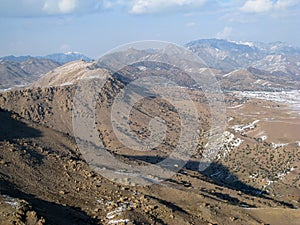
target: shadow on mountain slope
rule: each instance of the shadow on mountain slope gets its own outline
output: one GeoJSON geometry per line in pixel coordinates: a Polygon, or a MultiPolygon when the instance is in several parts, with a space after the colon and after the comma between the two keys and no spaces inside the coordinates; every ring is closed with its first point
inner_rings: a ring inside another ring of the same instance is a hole
{"type": "Polygon", "coordinates": [[[35,129],[30,127],[26,124],[16,119],[16,115],[10,112],[0,109],[0,141],[4,141],[5,140],[13,142],[15,138],[16,139],[29,138],[39,137],[41,136],[41,132],[35,129]]]}
{"type": "Polygon", "coordinates": [[[58,224],[71,225],[76,224],[80,225],[93,224],[97,224],[96,220],[93,219],[84,212],[81,209],[69,206],[65,206],[37,198],[33,195],[27,194],[17,189],[9,182],[1,178],[1,172],[0,174],[0,194],[9,196],[15,198],[22,199],[28,202],[38,214],[40,216],[44,217],[46,221],[46,224],[58,224]]]}
{"type": "MultiPolygon", "coordinates": [[[[224,166],[218,163],[212,162],[205,170],[201,171],[199,171],[200,162],[189,160],[184,167],[184,168],[189,170],[198,172],[203,176],[204,180],[210,181],[219,185],[227,187],[235,190],[242,191],[243,193],[255,195],[256,194],[258,195],[259,193],[264,194],[261,190],[254,187],[252,187],[246,184],[241,181],[234,175],[224,166]]],[[[161,161],[165,159],[165,158],[160,157],[146,156],[127,156],[131,159],[138,160],[154,164],[161,161]]],[[[179,163],[174,158],[174,165],[177,164],[181,164],[179,163]]]]}
{"type": "MultiPolygon", "coordinates": [[[[295,208],[292,204],[280,201],[275,200],[268,196],[268,193],[260,189],[251,186],[239,180],[237,176],[230,172],[228,168],[221,164],[213,162],[203,171],[199,171],[199,166],[201,166],[201,163],[197,161],[189,160],[184,167],[185,169],[197,172],[199,173],[200,177],[196,176],[194,177],[200,179],[217,184],[224,187],[229,188],[233,190],[239,191],[245,194],[253,196],[258,196],[262,198],[274,201],[286,207],[291,208],[295,208]]],[[[145,156],[129,156],[123,155],[123,157],[128,158],[132,160],[136,160],[145,162],[153,164],[160,162],[166,158],[161,157],[145,156]]],[[[216,197],[230,201],[235,202],[235,199],[231,199],[226,196],[216,193],[216,197]]],[[[183,162],[178,162],[174,158],[172,167],[176,164],[180,164],[183,162]]],[[[177,182],[171,179],[170,179],[171,182],[177,182]]]]}
{"type": "Polygon", "coordinates": [[[38,130],[28,126],[27,124],[19,120],[18,119],[16,115],[10,112],[0,109],[0,142],[7,141],[11,144],[16,145],[12,148],[16,148],[19,150],[25,151],[29,153],[30,157],[35,163],[39,165],[42,164],[44,156],[36,151],[31,147],[27,145],[26,146],[22,144],[22,140],[20,139],[28,138],[32,138],[41,137],[42,133],[38,130]]]}

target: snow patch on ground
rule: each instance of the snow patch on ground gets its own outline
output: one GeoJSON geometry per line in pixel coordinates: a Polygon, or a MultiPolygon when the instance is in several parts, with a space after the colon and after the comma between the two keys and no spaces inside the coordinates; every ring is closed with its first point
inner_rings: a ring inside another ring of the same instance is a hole
{"type": "Polygon", "coordinates": [[[106,218],[108,219],[112,219],[116,217],[117,216],[121,215],[122,212],[125,211],[125,207],[121,206],[119,207],[115,210],[111,211],[112,212],[107,213],[106,218]]]}
{"type": "Polygon", "coordinates": [[[122,224],[120,223],[124,224],[125,223],[126,224],[130,222],[129,219],[121,219],[119,220],[112,220],[107,223],[110,224],[115,224],[113,225],[122,224]]]}
{"type": "Polygon", "coordinates": [[[0,92],[4,92],[19,88],[23,88],[29,85],[27,84],[29,83],[22,83],[24,84],[16,85],[15,85],[9,88],[4,89],[0,89],[0,92]]]}
{"type": "Polygon", "coordinates": [[[259,99],[271,101],[282,103],[290,104],[297,107],[297,106],[300,107],[300,90],[295,90],[291,91],[273,92],[266,92],[252,91],[248,91],[240,92],[238,93],[244,97],[256,99],[259,99]]]}
{"type": "Polygon", "coordinates": [[[285,171],[281,171],[283,172],[277,174],[277,178],[279,178],[281,180],[287,175],[291,172],[295,170],[295,168],[293,167],[289,168],[289,169],[285,171]]]}
{"type": "Polygon", "coordinates": [[[289,143],[277,143],[279,144],[275,143],[272,143],[273,148],[277,148],[282,147],[289,145],[289,143]]]}
{"type": "Polygon", "coordinates": [[[13,88],[9,88],[5,89],[0,89],[0,92],[5,92],[11,90],[13,88]]]}
{"type": "Polygon", "coordinates": [[[122,212],[126,211],[127,207],[132,205],[128,203],[124,203],[122,204],[116,209],[112,211],[107,213],[106,218],[109,219],[108,223],[106,224],[114,224],[125,223],[129,223],[129,219],[116,219],[114,218],[118,217],[122,215],[122,212]]]}
{"type": "Polygon", "coordinates": [[[259,174],[253,173],[255,174],[252,174],[248,177],[250,178],[254,179],[252,178],[258,178],[259,174]]]}
{"type": "Polygon", "coordinates": [[[242,107],[244,104],[242,104],[238,105],[229,107],[226,108],[233,109],[234,109],[242,107]]]}
{"type": "Polygon", "coordinates": [[[147,69],[148,68],[144,66],[140,66],[137,68],[141,71],[146,71],[147,69]]]}
{"type": "Polygon", "coordinates": [[[261,120],[255,120],[255,121],[249,124],[245,125],[241,124],[242,125],[235,125],[231,127],[234,131],[243,135],[243,133],[244,135],[246,131],[247,133],[247,131],[255,129],[257,125],[256,124],[261,120]]]}
{"type": "Polygon", "coordinates": [[[267,140],[268,137],[264,135],[265,136],[261,136],[260,139],[263,141],[267,140]]]}
{"type": "Polygon", "coordinates": [[[261,80],[259,79],[255,81],[254,84],[260,84],[261,80]]]}
{"type": "Polygon", "coordinates": [[[80,79],[96,79],[101,77],[98,75],[87,75],[89,76],[86,76],[83,78],[80,79]]]}
{"type": "Polygon", "coordinates": [[[272,180],[266,179],[265,183],[266,181],[266,183],[263,187],[262,189],[263,191],[267,189],[266,188],[270,186],[270,185],[274,183],[274,181],[272,180]]]}
{"type": "Polygon", "coordinates": [[[245,141],[239,138],[236,138],[234,134],[228,131],[225,131],[222,136],[222,141],[221,139],[222,146],[220,150],[220,152],[217,157],[219,159],[223,157],[225,157],[235,148],[240,146],[240,145],[245,141]]]}
{"type": "Polygon", "coordinates": [[[4,195],[1,196],[4,198],[4,203],[9,205],[15,208],[16,209],[18,209],[20,207],[20,203],[15,199],[11,197],[4,195]]]}
{"type": "Polygon", "coordinates": [[[240,70],[238,69],[236,70],[235,70],[229,73],[223,75],[223,78],[228,77],[235,73],[236,72],[240,70]]]}
{"type": "Polygon", "coordinates": [[[74,84],[71,82],[66,82],[60,85],[61,87],[65,86],[69,86],[74,84]]]}
{"type": "Polygon", "coordinates": [[[228,122],[235,120],[233,119],[235,118],[231,117],[228,119],[228,122]]]}

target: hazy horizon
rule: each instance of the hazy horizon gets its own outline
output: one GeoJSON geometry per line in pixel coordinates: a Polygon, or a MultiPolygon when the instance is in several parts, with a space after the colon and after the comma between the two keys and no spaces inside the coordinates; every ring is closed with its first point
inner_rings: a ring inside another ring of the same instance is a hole
{"type": "MultiPolygon", "coordinates": [[[[17,57],[24,57],[28,56],[33,57],[44,57],[49,55],[60,54],[73,54],[71,53],[77,54],[81,54],[91,59],[96,60],[102,56],[100,55],[106,55],[104,54],[108,52],[102,52],[97,56],[99,57],[93,57],[83,52],[76,51],[76,49],[69,51],[64,51],[50,52],[43,54],[45,55],[40,55],[32,54],[29,52],[26,54],[20,55],[8,54],[4,55],[0,55],[0,59],[2,57],[12,56],[17,57]]],[[[214,39],[223,40],[239,44],[243,44],[246,45],[252,43],[266,43],[264,44],[280,43],[291,44],[286,42],[285,42],[278,40],[279,41],[269,42],[250,41],[231,40],[229,39],[222,39],[211,37],[213,38],[201,38],[193,40],[188,41],[182,44],[176,43],[173,44],[182,45],[183,47],[183,45],[188,43],[190,42],[202,40],[207,39],[214,39]]],[[[293,47],[300,47],[297,45],[293,45],[293,47]]],[[[120,46],[116,46],[114,47],[118,47],[120,46]]]]}

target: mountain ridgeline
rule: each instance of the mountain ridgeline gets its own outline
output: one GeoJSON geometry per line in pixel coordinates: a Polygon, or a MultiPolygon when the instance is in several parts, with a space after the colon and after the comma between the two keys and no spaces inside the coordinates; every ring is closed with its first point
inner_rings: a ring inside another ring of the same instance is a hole
{"type": "MultiPolygon", "coordinates": [[[[202,67],[212,69],[214,74],[221,82],[224,90],[271,90],[298,89],[300,78],[300,48],[280,42],[269,43],[249,42],[237,42],[218,39],[202,39],[188,43],[184,46],[200,57],[204,61],[202,67]]],[[[101,65],[98,60],[96,62],[82,54],[73,52],[67,53],[60,53],[37,57],[29,56],[8,56],[0,58],[0,73],[1,77],[0,90],[30,85],[36,81],[45,74],[52,71],[58,67],[70,62],[81,61],[86,63],[92,67],[102,68],[107,69],[105,65],[101,65]]],[[[129,49],[128,52],[119,53],[110,55],[111,59],[104,59],[111,64],[118,65],[118,58],[128,54],[134,57],[157,60],[159,59],[157,54],[154,50],[148,51],[141,51],[134,49],[129,49]]],[[[181,81],[180,83],[186,83],[181,81]]]]}
{"type": "Polygon", "coordinates": [[[0,58],[0,77],[1,75],[0,84],[0,89],[4,90],[12,88],[22,87],[27,86],[36,81],[43,75],[56,68],[66,63],[78,60],[89,62],[94,61],[82,54],[74,52],[70,52],[68,53],[61,53],[53,54],[45,56],[35,56],[37,57],[29,56],[7,56],[0,58]]]}
{"type": "Polygon", "coordinates": [[[185,46],[204,60],[209,67],[231,72],[233,70],[251,67],[269,72],[276,75],[288,75],[298,79],[300,74],[300,47],[294,47],[285,43],[277,42],[266,44],[267,43],[245,42],[236,42],[217,39],[204,39],[187,43],[185,46]]]}
{"type": "Polygon", "coordinates": [[[46,58],[9,56],[0,59],[0,88],[10,88],[0,92],[0,224],[64,224],[68,225],[105,224],[144,224],[171,225],[194,224],[200,225],[215,224],[227,224],[244,225],[252,224],[299,225],[300,217],[300,157],[299,146],[300,110],[299,49],[284,44],[238,43],[222,40],[211,39],[192,42],[185,46],[202,58],[202,62],[189,51],[180,52],[175,46],[169,45],[161,49],[142,50],[133,48],[107,55],[96,62],[69,54],[59,54],[46,58]],[[212,91],[205,91],[195,80],[199,80],[211,84],[213,75],[223,91],[220,95],[212,91]],[[134,149],[136,143],[132,144],[122,137],[130,137],[130,141],[146,142],[146,149],[134,149]],[[181,167],[180,155],[186,156],[188,144],[192,146],[191,155],[181,167]],[[208,165],[206,156],[213,151],[214,157],[208,165]],[[147,186],[142,185],[141,179],[154,184],[147,186]],[[175,171],[175,175],[169,176],[164,172],[175,171]],[[209,104],[212,99],[223,104],[209,104]],[[147,143],[153,136],[155,144],[147,143]],[[143,83],[143,89],[138,82],[139,78],[143,83]],[[155,173],[162,167],[163,173],[155,173]],[[103,144],[97,149],[99,141],[103,144]]]}

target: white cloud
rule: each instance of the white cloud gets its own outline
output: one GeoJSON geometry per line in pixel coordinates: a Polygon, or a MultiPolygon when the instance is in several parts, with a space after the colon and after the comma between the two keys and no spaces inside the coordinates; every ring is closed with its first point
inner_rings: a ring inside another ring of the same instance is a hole
{"type": "Polygon", "coordinates": [[[286,9],[288,8],[296,5],[300,3],[299,2],[298,0],[278,0],[275,5],[274,5],[276,9],[286,9]]]}
{"type": "Polygon", "coordinates": [[[54,0],[46,0],[44,3],[43,7],[43,11],[47,13],[48,14],[52,14],[56,13],[59,9],[58,10],[58,5],[56,1],[54,0]]]}
{"type": "Polygon", "coordinates": [[[61,0],[58,4],[59,8],[62,13],[69,13],[73,11],[77,6],[77,0],[61,0]]]}
{"type": "Polygon", "coordinates": [[[81,6],[83,2],[78,0],[45,0],[44,2],[43,11],[50,15],[55,14],[69,14],[75,12],[79,5],[78,5],[80,2],[81,6]]]}
{"type": "Polygon", "coordinates": [[[224,39],[228,38],[232,35],[233,29],[232,27],[224,27],[224,28],[221,32],[217,33],[216,37],[220,39],[224,39]]]}
{"type": "Polygon", "coordinates": [[[98,11],[103,7],[103,0],[9,0],[11,1],[5,0],[0,0],[0,16],[24,17],[28,16],[32,17],[35,16],[58,15],[69,14],[84,13],[88,13],[98,11]]]}
{"type": "Polygon", "coordinates": [[[251,13],[261,13],[268,12],[272,10],[284,10],[291,7],[296,5],[300,3],[299,2],[298,0],[279,0],[275,1],[269,0],[247,0],[244,5],[240,8],[242,10],[240,11],[251,13]]]}
{"type": "Polygon", "coordinates": [[[132,0],[129,12],[133,14],[138,14],[157,13],[167,11],[171,11],[177,9],[187,9],[185,8],[194,9],[203,6],[203,4],[208,0],[132,0]]]}
{"type": "Polygon", "coordinates": [[[185,13],[191,14],[191,12],[195,13],[205,5],[207,9],[213,11],[222,10],[225,12],[239,9],[244,12],[251,13],[261,13],[271,11],[280,11],[291,8],[300,3],[300,1],[296,0],[251,0],[243,1],[244,3],[241,8],[239,0],[226,1],[226,3],[220,0],[214,0],[210,1],[206,0],[0,0],[0,17],[6,16],[15,17],[21,17],[28,16],[30,17],[39,16],[73,14],[79,14],[95,12],[100,12],[106,10],[113,10],[117,8],[122,8],[132,14],[143,14],[176,12],[181,11],[185,13]]]}
{"type": "Polygon", "coordinates": [[[260,13],[270,11],[273,7],[273,2],[270,0],[248,0],[241,9],[241,10],[245,12],[249,12],[260,13]]]}

